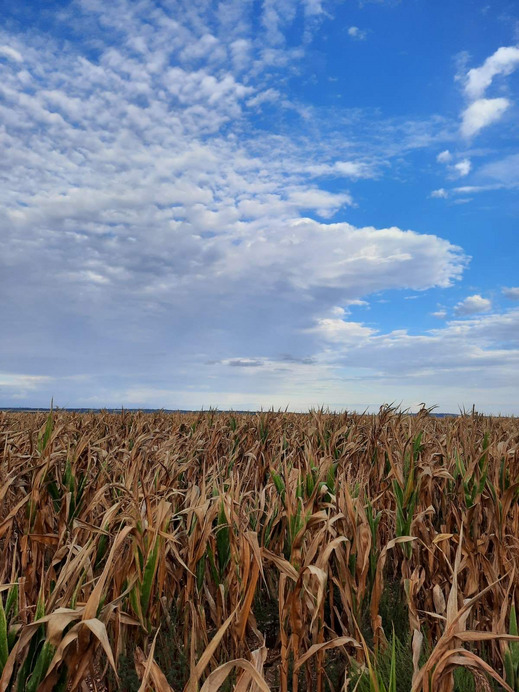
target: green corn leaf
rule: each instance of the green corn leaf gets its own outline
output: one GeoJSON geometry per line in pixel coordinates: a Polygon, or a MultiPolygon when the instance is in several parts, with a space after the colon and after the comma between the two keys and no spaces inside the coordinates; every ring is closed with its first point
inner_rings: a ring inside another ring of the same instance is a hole
{"type": "Polygon", "coordinates": [[[459,456],[457,452],[455,454],[457,474],[461,476],[463,480],[464,479],[466,474],[466,470],[464,465],[463,462],[459,456]]]}
{"type": "Polygon", "coordinates": [[[266,527],[264,531],[263,541],[263,545],[267,548],[269,546],[273,527],[278,517],[278,512],[276,508],[271,519],[267,523],[266,527]]]}
{"type": "Polygon", "coordinates": [[[79,579],[72,595],[70,608],[75,608],[79,594],[85,578],[85,573],[84,570],[79,579]]]}
{"type": "Polygon", "coordinates": [[[143,618],[141,606],[141,601],[139,596],[140,592],[139,588],[136,584],[132,589],[129,594],[129,598],[131,606],[134,612],[137,616],[141,623],[143,622],[143,618]]]}
{"type": "Polygon", "coordinates": [[[509,633],[514,636],[518,636],[518,629],[516,611],[515,604],[512,604],[510,612],[510,614],[509,633]]]}
{"type": "Polygon", "coordinates": [[[313,475],[311,474],[307,474],[306,477],[306,489],[307,497],[311,496],[314,490],[315,486],[315,479],[313,475]]]}
{"type": "Polygon", "coordinates": [[[396,480],[394,481],[393,482],[393,488],[397,504],[397,508],[398,507],[402,508],[404,503],[403,500],[403,493],[402,489],[396,480]]]}
{"type": "Polygon", "coordinates": [[[9,590],[8,595],[6,601],[5,613],[8,620],[11,618],[11,611],[14,619],[18,614],[18,604],[19,588],[18,584],[14,584],[9,590]]]}
{"type": "Polygon", "coordinates": [[[60,507],[61,503],[61,493],[56,482],[57,481],[52,480],[47,485],[47,489],[52,499],[55,511],[59,512],[60,507]]]}
{"type": "MultiPolygon", "coordinates": [[[[108,547],[109,537],[105,533],[100,536],[96,553],[95,564],[96,569],[103,559],[106,553],[108,547]]],[[[109,525],[105,523],[104,530],[108,530],[109,525]]]]}
{"type": "Polygon", "coordinates": [[[66,692],[68,688],[68,673],[66,665],[63,665],[61,673],[57,683],[54,687],[53,692],[66,692]]]}
{"type": "Polygon", "coordinates": [[[2,595],[0,593],[0,674],[4,668],[8,658],[9,653],[8,638],[8,634],[6,614],[4,608],[2,595]]]}
{"type": "Polygon", "coordinates": [[[11,627],[8,632],[8,650],[11,652],[17,640],[19,632],[19,629],[15,627],[11,627]]]}
{"type": "Polygon", "coordinates": [[[271,471],[270,474],[280,497],[285,506],[285,485],[283,480],[280,475],[277,474],[273,471],[271,471]]]}
{"type": "Polygon", "coordinates": [[[504,655],[504,664],[506,681],[512,689],[515,689],[515,670],[512,662],[512,658],[511,653],[508,647],[504,655]]]}
{"type": "Polygon", "coordinates": [[[65,467],[65,474],[64,478],[65,482],[65,485],[69,492],[74,493],[75,489],[75,479],[73,474],[71,462],[67,459],[65,467]]]}
{"type": "Polygon", "coordinates": [[[481,475],[479,484],[478,489],[478,494],[481,494],[485,486],[486,481],[488,473],[488,462],[486,458],[486,452],[482,459],[484,460],[482,464],[481,461],[479,466],[481,475]]]}
{"type": "Polygon", "coordinates": [[[410,467],[407,473],[407,479],[405,487],[404,500],[404,504],[407,505],[412,495],[416,492],[417,488],[415,486],[415,474],[414,461],[410,466],[410,467]]]}
{"type": "MultiPolygon", "coordinates": [[[[519,642],[509,642],[509,648],[515,673],[519,674],[519,642]]],[[[509,633],[514,636],[518,636],[518,630],[517,615],[516,611],[515,604],[512,604],[510,611],[509,633]]]]}
{"type": "Polygon", "coordinates": [[[36,692],[37,689],[40,683],[44,678],[56,650],[56,647],[46,640],[38,656],[31,675],[26,686],[26,692],[36,692]]]}
{"type": "Polygon", "coordinates": [[[43,435],[39,437],[37,445],[38,451],[41,455],[46,447],[52,434],[53,426],[53,418],[52,403],[51,405],[51,410],[47,419],[45,429],[43,435]]]}
{"type": "Polygon", "coordinates": [[[197,563],[196,568],[197,587],[200,593],[203,586],[206,568],[206,555],[204,554],[197,563]]]}
{"type": "Polygon", "coordinates": [[[332,464],[328,470],[326,483],[329,490],[332,494],[335,494],[336,476],[337,464],[332,464]]]}
{"type": "Polygon", "coordinates": [[[209,545],[207,548],[207,553],[211,575],[213,580],[218,587],[221,583],[218,571],[216,567],[213,549],[209,545]]]}
{"type": "MultiPolygon", "coordinates": [[[[27,653],[18,674],[17,692],[26,692],[28,683],[30,680],[39,653],[45,640],[44,635],[44,626],[42,625],[39,629],[40,636],[36,635],[32,637],[27,653]]],[[[38,602],[39,603],[41,599],[39,597],[38,602]]],[[[41,618],[44,615],[40,615],[41,618]]]]}
{"type": "Polygon", "coordinates": [[[397,692],[396,669],[396,637],[393,626],[392,646],[391,655],[390,674],[388,688],[388,692],[397,692]]]}
{"type": "Polygon", "coordinates": [[[35,615],[35,621],[39,620],[40,619],[45,616],[45,603],[43,594],[43,590],[41,587],[37,602],[36,610],[35,615]]]}
{"type": "Polygon", "coordinates": [[[225,570],[230,560],[230,532],[228,524],[223,501],[221,501],[218,517],[218,526],[216,535],[217,551],[217,555],[220,572],[222,577],[225,570]]]}
{"type": "Polygon", "coordinates": [[[157,566],[160,543],[160,537],[157,536],[152,550],[147,560],[145,570],[144,568],[143,580],[141,588],[141,603],[142,611],[145,615],[148,610],[153,582],[155,575],[157,566]]]}

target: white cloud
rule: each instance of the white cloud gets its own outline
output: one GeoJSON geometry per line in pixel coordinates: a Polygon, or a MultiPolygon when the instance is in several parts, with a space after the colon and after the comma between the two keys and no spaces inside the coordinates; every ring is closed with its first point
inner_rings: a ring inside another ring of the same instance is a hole
{"type": "Polygon", "coordinates": [[[359,27],[355,26],[350,26],[348,29],[348,35],[352,38],[358,40],[365,40],[367,35],[367,33],[365,30],[361,30],[359,27]]]}
{"type": "Polygon", "coordinates": [[[360,323],[353,322],[338,318],[318,318],[315,326],[307,330],[308,333],[315,333],[327,342],[344,344],[357,342],[359,338],[365,338],[375,333],[373,329],[365,326],[360,323]]]}
{"type": "Polygon", "coordinates": [[[469,174],[471,167],[471,161],[467,158],[466,158],[453,165],[453,167],[459,176],[459,177],[463,177],[469,174]]]}
{"type": "Polygon", "coordinates": [[[354,179],[365,178],[373,178],[377,177],[377,172],[374,166],[367,162],[363,161],[353,161],[336,161],[332,164],[310,164],[305,167],[306,172],[315,176],[322,176],[345,177],[354,179]]]}
{"type": "Polygon", "coordinates": [[[455,306],[454,311],[457,316],[466,316],[489,312],[493,306],[490,300],[483,298],[480,294],[475,294],[466,298],[455,306]]]}
{"type": "Polygon", "coordinates": [[[465,92],[470,99],[475,101],[481,99],[484,95],[486,90],[491,84],[495,76],[500,75],[510,75],[519,65],[519,47],[510,46],[512,47],[500,47],[493,55],[486,59],[482,66],[469,70],[467,74],[465,86],[465,92]]]}
{"type": "Polygon", "coordinates": [[[304,14],[303,43],[307,43],[311,41],[315,28],[326,14],[323,5],[325,0],[303,0],[302,4],[300,0],[264,0],[262,8],[261,20],[266,32],[266,39],[272,46],[280,47],[284,45],[286,40],[284,30],[293,23],[297,15],[299,7],[302,5],[304,14]]]}
{"type": "Polygon", "coordinates": [[[431,315],[439,319],[445,319],[447,316],[447,312],[445,309],[441,309],[431,313],[431,315]]]}
{"type": "Polygon", "coordinates": [[[227,53],[225,47],[221,46],[219,40],[210,33],[206,33],[196,41],[184,47],[180,54],[181,60],[186,61],[208,60],[211,62],[215,61],[225,60],[227,53]]]}
{"type": "Polygon", "coordinates": [[[440,163],[447,163],[451,161],[452,157],[452,155],[449,150],[444,150],[438,154],[436,160],[440,163]]]}
{"type": "Polygon", "coordinates": [[[466,108],[462,114],[462,119],[461,131],[464,137],[470,137],[476,134],[485,127],[498,121],[509,107],[510,103],[508,99],[504,98],[496,98],[492,99],[480,99],[473,102],[466,108]]]}
{"type": "Polygon", "coordinates": [[[0,45],[0,58],[4,57],[15,62],[19,63],[23,62],[23,56],[19,51],[8,45],[0,45]]]}
{"type": "MultiPolygon", "coordinates": [[[[461,186],[453,188],[452,191],[458,194],[470,194],[480,192],[489,189],[491,189],[486,186],[477,186],[470,185],[466,186],[461,186]]],[[[495,190],[495,187],[491,188],[495,190]]]]}
{"type": "Polygon", "coordinates": [[[481,129],[498,121],[510,106],[510,101],[505,97],[491,98],[485,98],[485,92],[490,87],[495,76],[500,75],[510,75],[519,65],[519,47],[500,47],[493,55],[486,59],[482,66],[470,69],[464,79],[464,88],[469,104],[462,114],[461,134],[467,138],[476,135],[481,129]]]}
{"type": "MultiPolygon", "coordinates": [[[[366,386],[390,393],[395,381],[404,382],[404,400],[409,401],[426,387],[433,402],[440,404],[442,410],[457,411],[459,406],[481,401],[483,409],[490,412],[514,411],[515,391],[519,385],[519,309],[503,313],[491,314],[448,322],[446,326],[418,335],[412,335],[403,330],[386,334],[377,334],[345,350],[341,363],[352,368],[361,364],[373,363],[370,374],[368,370],[364,374],[366,386]]],[[[350,381],[347,385],[354,387],[355,383],[350,381]]]]}
{"type": "Polygon", "coordinates": [[[344,205],[352,205],[353,201],[351,197],[348,193],[340,193],[336,194],[323,190],[310,188],[306,190],[295,190],[288,195],[288,202],[293,204],[297,209],[309,209],[316,210],[319,215],[325,218],[330,217],[344,205]]]}
{"type": "Polygon", "coordinates": [[[304,0],[304,4],[305,14],[308,16],[316,16],[320,15],[324,13],[323,0],[304,0]]]}
{"type": "Polygon", "coordinates": [[[502,290],[504,296],[510,300],[519,300],[519,287],[507,287],[502,290]]]}
{"type": "Polygon", "coordinates": [[[448,192],[444,188],[440,188],[432,191],[430,196],[433,198],[437,198],[444,199],[448,198],[448,192]]]}
{"type": "Polygon", "coordinates": [[[437,162],[446,164],[451,175],[451,177],[464,177],[471,171],[472,165],[470,159],[465,158],[452,165],[447,165],[453,160],[453,156],[449,150],[445,150],[436,156],[437,162]]]}
{"type": "Polygon", "coordinates": [[[260,106],[266,103],[274,103],[279,102],[282,98],[280,93],[277,89],[269,88],[264,91],[260,92],[253,97],[247,100],[247,106],[252,107],[256,106],[260,106]]]}
{"type": "Polygon", "coordinates": [[[336,161],[333,166],[334,170],[338,173],[347,177],[358,178],[371,177],[372,173],[371,168],[366,163],[355,161],[336,161]]]}
{"type": "Polygon", "coordinates": [[[28,389],[33,389],[42,384],[49,382],[51,378],[44,376],[31,375],[10,373],[0,372],[0,387],[28,389]]]}

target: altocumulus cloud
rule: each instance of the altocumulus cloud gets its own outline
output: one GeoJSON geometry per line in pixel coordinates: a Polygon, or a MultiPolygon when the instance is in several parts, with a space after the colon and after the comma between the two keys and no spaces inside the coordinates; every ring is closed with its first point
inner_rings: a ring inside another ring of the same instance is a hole
{"type": "Polygon", "coordinates": [[[294,67],[325,13],[324,2],[306,1],[298,46],[286,40],[285,30],[299,17],[297,1],[265,2],[260,33],[253,31],[249,6],[237,1],[219,3],[217,9],[173,2],[76,0],[58,19],[87,41],[66,42],[33,32],[1,32],[0,143],[10,184],[1,186],[3,251],[1,257],[2,323],[11,327],[0,347],[2,404],[21,400],[45,406],[53,394],[60,405],[236,406],[285,405],[301,408],[317,403],[363,405],[387,396],[392,381],[391,362],[411,379],[435,366],[466,383],[467,362],[515,366],[517,352],[510,348],[502,359],[502,338],[493,342],[490,334],[517,328],[517,312],[454,323],[421,336],[396,333],[384,334],[349,317],[348,306],[373,293],[391,289],[447,287],[459,278],[467,261],[461,249],[435,235],[399,228],[358,227],[332,220],[338,211],[356,203],[348,182],[377,175],[375,164],[362,158],[339,159],[293,132],[266,132],[255,126],[262,107],[299,112],[299,105],[281,97],[283,72],[294,67]],[[479,334],[488,346],[458,355],[457,344],[479,334]],[[332,193],[315,180],[328,175],[343,181],[332,193]]]}

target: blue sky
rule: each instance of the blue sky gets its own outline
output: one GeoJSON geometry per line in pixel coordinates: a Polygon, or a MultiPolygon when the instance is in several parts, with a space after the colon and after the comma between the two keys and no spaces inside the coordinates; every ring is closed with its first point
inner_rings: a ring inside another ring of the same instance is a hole
{"type": "Polygon", "coordinates": [[[396,0],[144,0],[2,1],[0,31],[0,275],[2,339],[0,343],[0,406],[63,406],[257,409],[270,406],[304,410],[312,406],[376,410],[385,401],[413,408],[424,402],[446,412],[472,406],[489,413],[519,413],[519,245],[517,241],[519,210],[519,13],[515,2],[396,0]]]}

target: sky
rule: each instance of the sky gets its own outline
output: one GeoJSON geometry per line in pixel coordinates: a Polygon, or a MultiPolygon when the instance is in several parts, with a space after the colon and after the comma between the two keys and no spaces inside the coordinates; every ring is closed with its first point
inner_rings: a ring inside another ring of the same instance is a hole
{"type": "Polygon", "coordinates": [[[257,409],[261,408],[377,410],[384,402],[415,410],[422,402],[448,413],[471,407],[492,414],[519,414],[519,8],[515,1],[437,0],[95,0],[0,0],[0,402],[0,406],[106,407],[257,409]]]}

